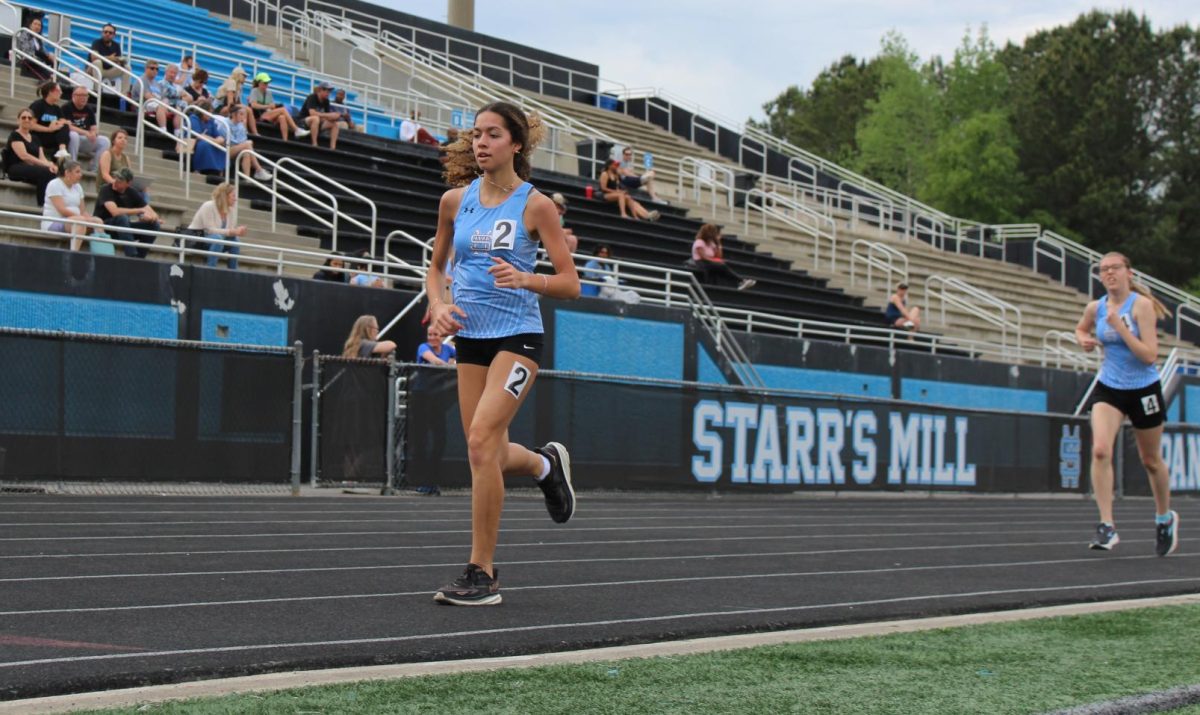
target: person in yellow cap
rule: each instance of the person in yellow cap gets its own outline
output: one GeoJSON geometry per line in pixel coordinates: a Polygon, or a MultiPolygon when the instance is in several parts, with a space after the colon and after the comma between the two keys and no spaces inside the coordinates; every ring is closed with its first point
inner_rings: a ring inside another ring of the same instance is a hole
{"type": "Polygon", "coordinates": [[[264,72],[260,72],[252,79],[252,88],[249,94],[248,103],[257,121],[276,124],[280,131],[283,140],[287,141],[289,137],[289,131],[299,138],[307,137],[310,132],[306,129],[299,128],[287,108],[282,104],[274,101],[269,88],[270,76],[264,72]]]}

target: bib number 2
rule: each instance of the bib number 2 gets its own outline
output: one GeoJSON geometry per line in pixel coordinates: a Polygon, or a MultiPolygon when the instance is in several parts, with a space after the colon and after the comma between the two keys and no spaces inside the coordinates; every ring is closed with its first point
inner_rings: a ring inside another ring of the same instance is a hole
{"type": "Polygon", "coordinates": [[[514,364],[506,380],[504,389],[511,394],[514,398],[519,399],[523,391],[530,381],[531,371],[525,366],[518,362],[514,364]]]}
{"type": "Polygon", "coordinates": [[[515,243],[516,227],[516,221],[509,219],[503,219],[495,222],[492,232],[492,250],[509,250],[513,249],[515,243]]]}

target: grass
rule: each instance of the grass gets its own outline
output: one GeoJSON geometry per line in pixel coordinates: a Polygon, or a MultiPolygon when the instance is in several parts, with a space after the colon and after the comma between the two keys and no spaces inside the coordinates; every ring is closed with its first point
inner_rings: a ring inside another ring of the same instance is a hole
{"type": "Polygon", "coordinates": [[[1187,605],[833,641],[780,645],[708,654],[401,679],[138,706],[104,713],[240,714],[247,713],[454,713],[474,711],[492,713],[697,713],[1035,713],[1200,682],[1200,606],[1187,605]]]}

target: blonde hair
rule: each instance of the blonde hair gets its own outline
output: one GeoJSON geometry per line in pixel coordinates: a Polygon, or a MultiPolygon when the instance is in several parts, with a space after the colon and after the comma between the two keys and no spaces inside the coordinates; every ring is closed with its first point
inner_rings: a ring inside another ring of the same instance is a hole
{"type": "Polygon", "coordinates": [[[355,321],[348,337],[344,345],[342,356],[348,358],[359,358],[359,349],[364,339],[368,339],[368,333],[372,326],[377,326],[377,319],[372,315],[361,315],[355,321]]]}
{"type": "Polygon", "coordinates": [[[211,197],[218,211],[222,215],[227,215],[231,207],[231,203],[229,199],[230,193],[234,190],[234,186],[228,182],[222,182],[214,188],[211,197]]]}
{"type": "Polygon", "coordinates": [[[240,91],[242,83],[245,81],[247,74],[239,65],[233,69],[228,77],[218,90],[218,94],[222,94],[228,91],[240,91]]]}
{"type": "Polygon", "coordinates": [[[1132,266],[1129,258],[1120,252],[1111,251],[1102,256],[1101,261],[1105,258],[1112,257],[1117,257],[1121,259],[1125,267],[1130,273],[1130,287],[1133,292],[1145,297],[1151,301],[1155,314],[1157,319],[1161,320],[1168,317],[1170,313],[1163,303],[1153,295],[1149,288],[1133,279],[1132,272],[1132,266]]]}
{"type": "MultiPolygon", "coordinates": [[[[494,102],[479,109],[476,114],[491,112],[501,116],[514,144],[519,144],[522,148],[513,156],[513,169],[522,180],[528,181],[533,171],[529,157],[544,138],[546,131],[540,116],[533,111],[526,115],[518,106],[505,102],[494,102]]],[[[444,176],[446,183],[455,187],[467,185],[482,173],[474,158],[471,132],[461,133],[459,139],[446,147],[446,158],[444,176]]]]}

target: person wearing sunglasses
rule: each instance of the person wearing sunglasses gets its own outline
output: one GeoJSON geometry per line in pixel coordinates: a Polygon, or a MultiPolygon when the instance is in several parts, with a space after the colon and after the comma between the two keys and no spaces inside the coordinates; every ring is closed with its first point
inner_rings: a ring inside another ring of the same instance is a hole
{"type": "Polygon", "coordinates": [[[104,80],[110,80],[121,77],[123,68],[127,67],[128,61],[122,54],[120,43],[116,39],[116,27],[111,24],[105,24],[101,31],[101,36],[91,43],[89,60],[99,69],[100,78],[104,80]]]}
{"type": "Polygon", "coordinates": [[[7,176],[11,179],[33,185],[36,189],[36,202],[39,206],[43,205],[46,189],[50,182],[55,179],[57,172],[57,165],[45,156],[40,140],[32,130],[35,118],[33,112],[27,108],[20,111],[18,118],[18,127],[10,135],[0,155],[7,176]]]}

